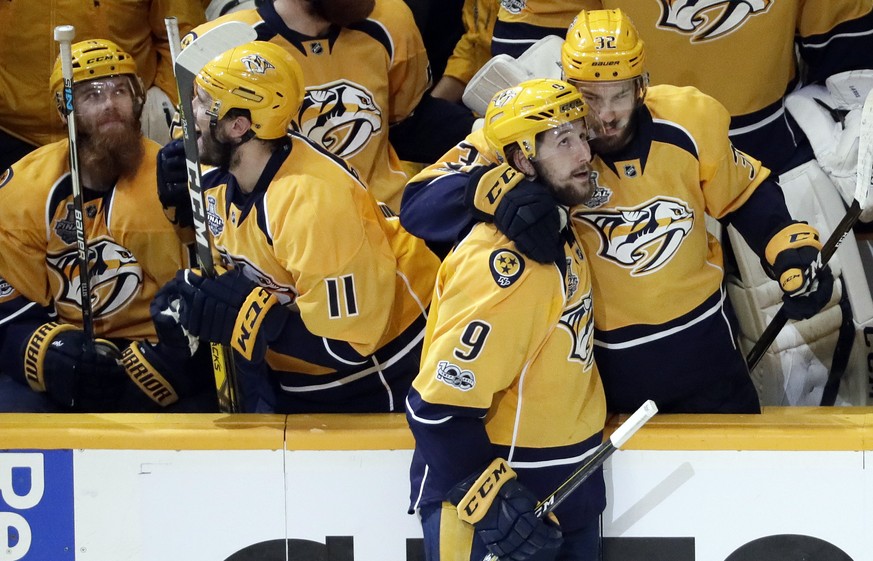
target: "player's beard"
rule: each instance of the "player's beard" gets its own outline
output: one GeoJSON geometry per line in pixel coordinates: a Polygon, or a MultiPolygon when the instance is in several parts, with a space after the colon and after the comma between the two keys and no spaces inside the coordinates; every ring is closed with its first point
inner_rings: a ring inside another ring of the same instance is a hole
{"type": "Polygon", "coordinates": [[[77,118],[77,149],[80,168],[87,173],[91,183],[88,187],[97,190],[103,190],[114,186],[119,179],[133,175],[143,162],[145,152],[142,137],[141,125],[139,119],[131,115],[129,119],[122,119],[122,126],[100,129],[101,125],[110,120],[117,120],[121,117],[116,114],[103,115],[94,122],[90,122],[77,118]]]}
{"type": "Polygon", "coordinates": [[[211,126],[207,131],[201,131],[200,140],[200,162],[204,164],[227,170],[230,166],[233,149],[233,145],[219,141],[214,134],[214,130],[211,126]]]}
{"type": "Polygon", "coordinates": [[[636,110],[627,117],[620,121],[615,121],[608,123],[601,123],[598,135],[589,141],[593,152],[597,154],[612,154],[621,150],[631,142],[636,129],[636,110]],[[609,129],[612,134],[606,135],[606,129],[609,129]]]}
{"type": "Polygon", "coordinates": [[[544,165],[540,162],[533,162],[535,171],[542,182],[549,187],[554,197],[560,204],[571,207],[583,204],[591,198],[594,190],[594,184],[590,164],[582,164],[565,174],[552,173],[548,165],[544,165]]]}
{"type": "Polygon", "coordinates": [[[375,4],[375,0],[309,0],[308,2],[311,13],[333,24],[344,27],[363,20],[367,18],[373,11],[375,4]]]}

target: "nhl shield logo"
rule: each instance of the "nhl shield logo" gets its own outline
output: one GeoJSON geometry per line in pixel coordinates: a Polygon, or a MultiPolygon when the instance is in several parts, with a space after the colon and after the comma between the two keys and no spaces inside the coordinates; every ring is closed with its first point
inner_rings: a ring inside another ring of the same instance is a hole
{"type": "Polygon", "coordinates": [[[526,6],[526,0],[500,0],[501,6],[508,12],[512,14],[517,14],[521,12],[526,6]]]}
{"type": "Polygon", "coordinates": [[[637,177],[638,173],[636,165],[632,164],[624,164],[624,175],[629,178],[637,177]]]}

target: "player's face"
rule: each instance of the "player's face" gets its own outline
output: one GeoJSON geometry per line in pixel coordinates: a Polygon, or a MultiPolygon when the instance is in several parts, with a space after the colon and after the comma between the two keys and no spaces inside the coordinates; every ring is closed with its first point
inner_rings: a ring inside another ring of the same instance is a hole
{"type": "Polygon", "coordinates": [[[637,105],[638,96],[636,78],[617,82],[574,82],[590,107],[591,111],[597,116],[599,122],[592,142],[592,146],[596,152],[606,154],[614,152],[626,146],[632,138],[634,130],[632,118],[637,105]]]}
{"type": "Polygon", "coordinates": [[[192,104],[195,120],[194,126],[197,135],[198,151],[201,163],[224,168],[228,167],[231,148],[215,136],[220,134],[221,125],[220,121],[214,131],[210,125],[212,117],[208,112],[212,109],[213,99],[207,91],[195,84],[195,94],[192,104]]]}
{"type": "Polygon", "coordinates": [[[144,146],[141,140],[142,134],[139,119],[134,110],[134,93],[129,76],[108,77],[75,84],[73,90],[79,162],[81,168],[87,177],[88,187],[99,190],[109,189],[121,177],[130,175],[138,169],[144,156],[144,146]]]}
{"type": "Polygon", "coordinates": [[[116,76],[92,80],[75,84],[73,88],[74,109],[78,119],[77,124],[82,123],[87,133],[92,135],[109,134],[127,129],[134,125],[138,126],[134,112],[134,95],[129,76],[116,76]]]}
{"type": "Polygon", "coordinates": [[[574,206],[586,202],[592,194],[591,167],[592,154],[588,139],[588,130],[584,121],[580,119],[537,135],[537,154],[533,162],[534,168],[538,175],[552,190],[557,200],[567,206],[574,206]]]}

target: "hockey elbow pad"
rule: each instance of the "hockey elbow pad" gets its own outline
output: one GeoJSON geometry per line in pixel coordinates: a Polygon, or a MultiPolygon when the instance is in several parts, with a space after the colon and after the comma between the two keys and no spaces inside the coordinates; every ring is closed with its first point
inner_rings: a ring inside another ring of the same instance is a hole
{"type": "Polygon", "coordinates": [[[517,481],[515,472],[503,458],[497,458],[480,474],[474,474],[449,491],[448,501],[456,506],[459,518],[473,526],[476,534],[491,553],[503,560],[524,561],[545,550],[557,551],[563,541],[558,527],[536,516],[537,499],[529,490],[517,481]]]}

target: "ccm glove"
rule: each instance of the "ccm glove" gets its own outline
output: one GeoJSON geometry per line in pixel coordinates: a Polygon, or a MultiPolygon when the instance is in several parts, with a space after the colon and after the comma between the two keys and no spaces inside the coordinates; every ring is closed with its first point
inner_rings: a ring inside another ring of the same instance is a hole
{"type": "Polygon", "coordinates": [[[26,343],[24,362],[24,372],[29,385],[35,391],[44,392],[56,403],[71,410],[90,412],[111,412],[117,407],[118,401],[128,383],[121,361],[121,354],[117,347],[109,341],[98,339],[91,345],[86,345],[87,338],[84,332],[72,325],[53,322],[41,325],[26,343]]]}
{"type": "Polygon", "coordinates": [[[515,473],[504,459],[496,458],[482,474],[475,474],[449,491],[448,501],[457,506],[458,515],[460,519],[473,525],[476,534],[484,543],[489,551],[503,561],[525,561],[542,551],[558,551],[562,542],[561,530],[549,521],[538,518],[535,513],[537,498],[525,487],[518,482],[515,473]]]}
{"type": "Polygon", "coordinates": [[[778,281],[783,292],[783,311],[789,319],[800,320],[812,317],[830,301],[833,289],[834,279],[829,267],[820,265],[819,261],[821,246],[819,232],[813,227],[803,222],[794,222],[778,231],[770,240],[765,249],[765,270],[770,277],[778,281]]]}
{"type": "Polygon", "coordinates": [[[188,188],[188,175],[183,140],[173,140],[160,149],[157,156],[157,181],[158,197],[169,220],[174,224],[180,227],[188,227],[193,225],[193,216],[188,188]]]}
{"type": "Polygon", "coordinates": [[[524,255],[540,263],[551,263],[564,258],[563,240],[560,233],[562,226],[561,210],[549,189],[539,182],[530,180],[506,164],[477,170],[472,174],[468,183],[468,200],[472,206],[474,216],[481,221],[493,221],[498,230],[511,239],[524,255]]]}
{"type": "Polygon", "coordinates": [[[274,295],[244,276],[238,268],[211,279],[198,275],[191,270],[181,270],[165,289],[177,290],[184,302],[185,313],[181,314],[181,322],[191,334],[207,341],[229,345],[249,361],[261,361],[265,355],[268,345],[278,337],[290,313],[286,308],[280,305],[274,295]]]}

